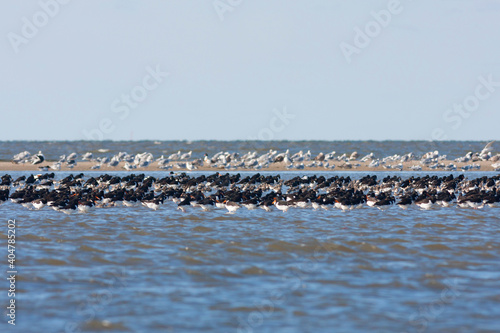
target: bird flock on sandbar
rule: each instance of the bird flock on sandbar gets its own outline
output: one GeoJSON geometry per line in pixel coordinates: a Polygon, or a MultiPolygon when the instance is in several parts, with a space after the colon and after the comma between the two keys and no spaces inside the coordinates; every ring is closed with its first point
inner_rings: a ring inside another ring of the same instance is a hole
{"type": "MultiPolygon", "coordinates": [[[[272,149],[260,155],[257,151],[252,151],[242,154],[235,152],[219,152],[210,157],[206,152],[203,158],[192,158],[192,151],[182,153],[181,151],[166,156],[162,155],[155,159],[152,153],[147,152],[132,154],[121,152],[111,156],[96,157],[91,151],[80,155],[74,152],[60,156],[58,160],[46,165],[41,165],[46,159],[41,151],[33,155],[28,151],[24,151],[15,155],[11,161],[17,164],[29,163],[39,165],[39,171],[61,170],[61,166],[72,170],[80,161],[93,163],[88,169],[97,170],[103,167],[118,167],[129,171],[154,166],[163,170],[177,169],[190,170],[195,170],[202,167],[229,170],[257,170],[264,169],[277,165],[288,170],[300,170],[306,168],[323,168],[327,170],[340,169],[355,169],[361,166],[369,168],[380,168],[392,170],[422,171],[423,167],[432,170],[455,171],[481,170],[481,166],[478,162],[490,162],[493,170],[500,171],[500,154],[492,154],[494,141],[487,144],[480,152],[470,152],[449,162],[447,156],[436,151],[431,151],[419,156],[411,152],[403,155],[397,154],[380,158],[375,156],[373,152],[362,157],[356,151],[349,154],[345,153],[339,155],[334,151],[313,155],[310,150],[306,152],[302,151],[293,154],[288,150],[280,153],[272,149]],[[455,163],[461,163],[460,167],[455,163]]],[[[96,153],[106,153],[108,149],[101,149],[96,153]]]]}
{"type": "Polygon", "coordinates": [[[164,177],[154,177],[143,174],[129,174],[121,177],[116,175],[103,174],[99,176],[85,177],[83,173],[73,175],[57,180],[54,173],[25,176],[15,179],[7,174],[1,177],[0,190],[0,204],[10,200],[11,203],[19,204],[31,210],[50,209],[68,214],[75,213],[86,213],[94,209],[104,209],[112,207],[142,207],[153,210],[207,211],[220,209],[232,214],[243,208],[249,210],[262,209],[269,213],[274,210],[286,212],[292,209],[329,210],[337,209],[347,211],[363,208],[376,208],[383,210],[396,206],[402,209],[416,208],[426,210],[443,207],[453,207],[477,209],[498,206],[500,201],[500,175],[470,179],[462,175],[411,177],[404,179],[398,176],[389,176],[378,180],[376,175],[367,175],[358,179],[342,176],[326,177],[322,175],[298,176],[285,180],[279,175],[269,175],[257,174],[243,176],[239,173],[231,173],[190,176],[185,173],[170,173],[164,177]]]}

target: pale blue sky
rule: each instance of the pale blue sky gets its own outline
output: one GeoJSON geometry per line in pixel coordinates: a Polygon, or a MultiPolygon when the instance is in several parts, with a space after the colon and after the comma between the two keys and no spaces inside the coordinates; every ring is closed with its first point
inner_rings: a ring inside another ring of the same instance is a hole
{"type": "Polygon", "coordinates": [[[55,0],[25,1],[4,1],[0,15],[0,66],[2,79],[0,83],[1,140],[39,139],[74,140],[96,137],[107,139],[198,139],[245,140],[251,138],[300,140],[431,139],[435,128],[449,139],[500,140],[500,1],[483,0],[471,1],[401,0],[398,6],[382,1],[202,0],[151,1],[133,0],[75,0],[54,7],[55,0]],[[371,28],[368,46],[355,43],[356,29],[371,28]],[[372,12],[389,11],[394,10],[384,27],[375,21],[372,12]],[[157,81],[147,75],[156,68],[170,75],[157,81]],[[341,49],[348,44],[357,49],[348,62],[341,49]],[[469,111],[454,110],[454,103],[469,103],[469,111]],[[284,122],[275,115],[284,110],[291,116],[284,122]],[[129,107],[121,98],[135,93],[129,107]],[[38,31],[30,31],[31,23],[38,31]],[[492,82],[486,88],[484,80],[492,82]]]}

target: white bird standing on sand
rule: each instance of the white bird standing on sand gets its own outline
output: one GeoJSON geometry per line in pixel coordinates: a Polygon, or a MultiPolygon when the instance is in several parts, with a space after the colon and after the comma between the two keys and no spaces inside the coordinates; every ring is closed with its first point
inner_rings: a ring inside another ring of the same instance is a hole
{"type": "Polygon", "coordinates": [[[60,162],[56,162],[54,163],[49,167],[53,170],[58,171],[61,169],[61,164],[60,162]]]}
{"type": "Polygon", "coordinates": [[[93,156],[94,155],[90,152],[85,153],[82,157],[83,162],[84,161],[88,161],[92,160],[93,156]]]}
{"type": "Polygon", "coordinates": [[[117,156],[113,156],[108,164],[109,167],[114,167],[118,165],[119,163],[120,162],[118,157],[117,156]]]}
{"type": "Polygon", "coordinates": [[[493,148],[493,143],[496,141],[492,141],[487,144],[486,145],[481,152],[480,155],[486,154],[490,152],[492,152],[493,148]]]}
{"type": "Polygon", "coordinates": [[[455,162],[467,162],[472,159],[472,152],[468,152],[465,156],[455,159],[455,162]]]}
{"type": "Polygon", "coordinates": [[[374,155],[374,154],[372,151],[371,153],[365,156],[360,160],[361,162],[365,162],[371,159],[373,159],[374,155]]]}
{"type": "Polygon", "coordinates": [[[70,154],[67,158],[68,161],[72,160],[76,160],[76,159],[78,156],[79,155],[75,152],[74,152],[70,154]]]}
{"type": "Polygon", "coordinates": [[[493,149],[493,143],[496,141],[491,141],[483,148],[479,155],[479,158],[482,160],[487,160],[491,157],[491,153],[493,149]]]}
{"type": "Polygon", "coordinates": [[[167,158],[170,160],[177,160],[179,159],[181,155],[181,151],[180,150],[176,153],[172,154],[167,158]]]}
{"type": "Polygon", "coordinates": [[[19,153],[13,157],[12,162],[17,164],[22,163],[26,163],[30,157],[31,156],[30,152],[26,151],[19,153]]]}
{"type": "Polygon", "coordinates": [[[356,151],[355,151],[350,155],[349,160],[355,160],[359,157],[359,153],[356,151]]]}
{"type": "Polygon", "coordinates": [[[334,158],[334,156],[336,153],[336,151],[333,151],[331,152],[327,154],[326,154],[324,159],[326,160],[330,160],[334,158]]]}
{"type": "Polygon", "coordinates": [[[135,169],[136,169],[136,165],[131,164],[128,162],[127,161],[123,167],[125,169],[129,171],[135,169]]]}
{"type": "Polygon", "coordinates": [[[302,150],[297,153],[293,155],[292,154],[291,160],[294,162],[300,162],[304,160],[304,154],[302,150]]]}
{"type": "Polygon", "coordinates": [[[185,153],[180,156],[181,161],[182,160],[185,160],[191,158],[192,152],[192,151],[187,152],[189,153],[185,153]]]}
{"type": "Polygon", "coordinates": [[[305,155],[304,153],[304,160],[306,161],[310,161],[311,159],[311,152],[309,149],[308,151],[305,155]]]}

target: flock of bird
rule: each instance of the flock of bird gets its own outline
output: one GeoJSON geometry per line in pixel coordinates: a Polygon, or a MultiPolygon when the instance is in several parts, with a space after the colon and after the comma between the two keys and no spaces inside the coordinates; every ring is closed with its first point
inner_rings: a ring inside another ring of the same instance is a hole
{"type": "Polygon", "coordinates": [[[143,206],[151,210],[166,209],[178,209],[183,212],[190,210],[207,211],[220,208],[234,214],[241,207],[249,210],[260,209],[267,211],[277,210],[285,212],[291,209],[303,209],[326,210],[339,209],[343,211],[371,207],[383,210],[395,205],[405,210],[411,207],[427,210],[436,207],[448,207],[452,206],[477,209],[498,206],[500,201],[500,175],[470,179],[462,175],[411,177],[406,179],[396,176],[379,179],[375,176],[367,175],[358,179],[341,176],[326,177],[322,175],[295,177],[285,180],[279,175],[268,175],[256,174],[244,176],[238,173],[232,173],[191,176],[184,173],[170,173],[161,179],[143,174],[130,174],[123,176],[104,174],[94,177],[86,177],[82,174],[73,175],[57,180],[54,173],[25,176],[14,179],[8,174],[1,177],[0,190],[0,204],[9,200],[32,210],[48,208],[68,214],[79,212],[86,213],[96,208],[143,206]]]}
{"type": "MultiPolygon", "coordinates": [[[[332,170],[336,167],[344,169],[357,169],[362,163],[369,168],[375,168],[382,167],[386,169],[403,170],[405,162],[415,162],[407,170],[420,171],[424,167],[435,170],[456,171],[458,162],[464,164],[457,169],[464,171],[473,170],[478,170],[482,167],[476,162],[489,161],[494,171],[500,171],[500,154],[492,155],[494,140],[485,146],[482,151],[477,153],[469,152],[465,155],[454,160],[455,163],[447,161],[447,155],[440,155],[438,151],[433,151],[426,153],[419,157],[412,153],[401,155],[397,154],[378,159],[373,152],[363,157],[357,153],[337,155],[335,151],[326,154],[322,152],[314,156],[310,151],[302,151],[292,154],[287,150],[281,153],[274,150],[259,155],[255,150],[242,155],[236,152],[231,153],[221,151],[210,157],[207,153],[201,158],[192,159],[192,151],[183,153],[179,151],[168,156],[161,156],[155,160],[153,154],[147,152],[135,154],[121,152],[110,157],[95,157],[91,151],[80,156],[75,152],[68,155],[63,155],[56,161],[49,165],[39,166],[40,171],[59,170],[63,166],[71,169],[77,165],[79,156],[81,161],[94,162],[90,169],[99,169],[103,166],[112,167],[119,167],[129,170],[145,168],[156,162],[157,168],[165,170],[176,169],[195,170],[200,167],[230,170],[246,169],[251,170],[257,170],[268,168],[277,162],[287,169],[321,168],[332,170]]],[[[14,156],[12,162],[17,164],[28,163],[40,165],[46,160],[41,150],[37,154],[31,155],[27,150],[14,156]]]]}

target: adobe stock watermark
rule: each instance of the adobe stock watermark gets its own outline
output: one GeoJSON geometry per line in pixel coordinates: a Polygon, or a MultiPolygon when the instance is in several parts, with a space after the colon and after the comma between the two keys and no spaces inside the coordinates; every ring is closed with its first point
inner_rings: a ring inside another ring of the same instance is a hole
{"type": "Polygon", "coordinates": [[[257,137],[251,136],[248,137],[247,140],[253,140],[251,141],[260,140],[274,140],[275,134],[281,132],[290,124],[291,120],[295,119],[295,115],[287,111],[286,106],[281,110],[275,109],[272,111],[274,115],[269,122],[269,126],[263,128],[258,132],[257,137]]]}
{"type": "MultiPolygon", "coordinates": [[[[169,74],[168,72],[164,72],[160,69],[160,65],[156,65],[154,69],[148,65],[146,69],[147,74],[143,78],[141,83],[133,87],[128,94],[123,94],[111,103],[111,112],[118,114],[118,118],[121,120],[125,120],[130,115],[130,111],[137,108],[148,97],[149,93],[158,88],[160,85],[169,74]]],[[[97,127],[89,130],[85,129],[81,132],[87,140],[103,140],[105,134],[109,134],[115,130],[116,126],[114,122],[111,118],[105,117],[100,120],[97,127]]]]}
{"type": "MultiPolygon", "coordinates": [[[[500,86],[500,81],[494,81],[492,73],[485,77],[482,75],[477,78],[479,82],[474,89],[474,93],[467,96],[463,99],[461,103],[454,103],[452,107],[446,110],[443,114],[443,120],[455,131],[461,127],[464,119],[468,119],[471,115],[479,109],[481,102],[489,99],[492,95],[500,86]]],[[[447,140],[448,136],[443,128],[438,127],[433,129],[431,136],[431,140],[447,140]]]]}
{"type": "Polygon", "coordinates": [[[383,30],[389,26],[394,16],[401,14],[404,8],[399,0],[390,0],[387,4],[386,9],[382,9],[377,12],[373,11],[369,14],[374,18],[365,24],[363,29],[358,26],[354,26],[354,37],[352,43],[342,42],[339,45],[342,53],[348,64],[352,62],[353,55],[360,54],[362,50],[369,46],[373,39],[379,36],[383,30]]]}
{"type": "Polygon", "coordinates": [[[445,281],[446,288],[442,290],[439,297],[426,305],[419,308],[418,312],[413,313],[409,317],[409,324],[412,326],[420,333],[424,332],[428,327],[430,323],[436,320],[445,310],[445,306],[451,304],[455,299],[461,295],[460,289],[462,292],[464,288],[458,285],[456,277],[453,281],[445,281]]]}
{"type": "Polygon", "coordinates": [[[108,287],[108,288],[100,290],[88,296],[84,301],[80,303],[76,310],[76,314],[83,320],[79,321],[68,321],[64,326],[64,333],[77,333],[81,332],[84,325],[93,320],[104,310],[104,307],[110,304],[113,298],[118,292],[122,292],[127,285],[125,278],[126,278],[126,270],[120,270],[112,273],[111,272],[112,280],[108,287]]]}
{"type": "Polygon", "coordinates": [[[15,53],[19,53],[21,44],[22,45],[28,44],[30,40],[37,36],[40,30],[48,24],[51,19],[58,15],[62,6],[67,4],[72,0],[41,0],[38,2],[40,9],[31,16],[31,19],[25,16],[21,17],[22,24],[20,34],[13,32],[7,33],[7,37],[15,53]]]}
{"type": "Polygon", "coordinates": [[[214,0],[212,4],[220,20],[220,21],[224,21],[224,16],[225,16],[227,12],[233,12],[236,7],[240,6],[243,1],[244,0],[214,0]]]}

